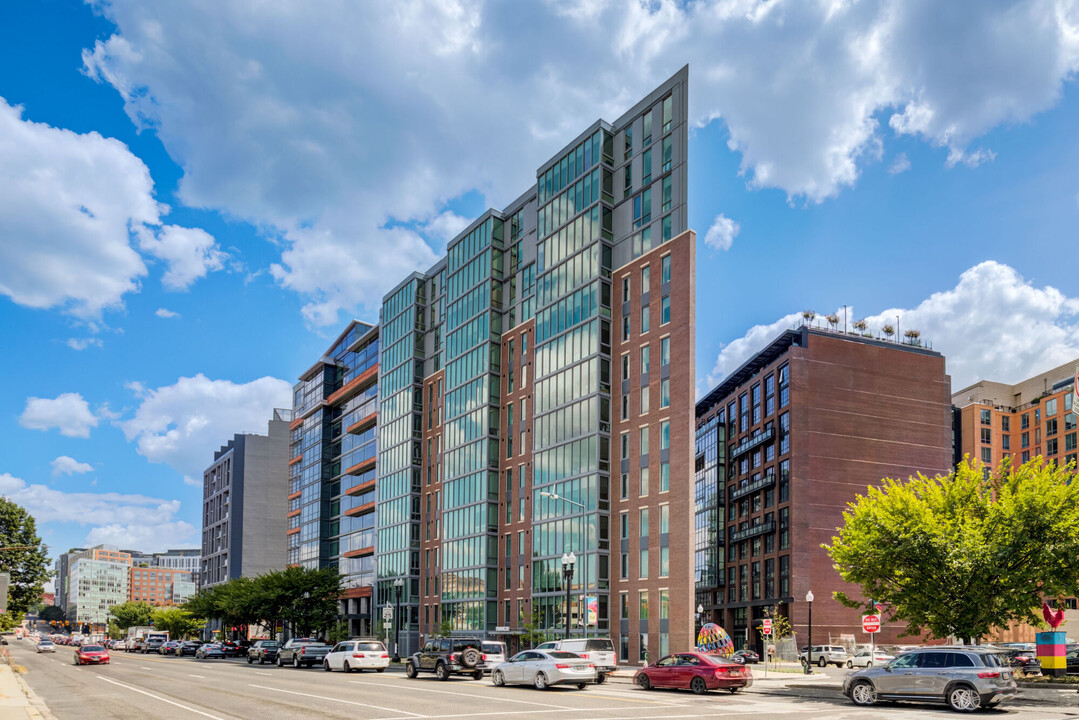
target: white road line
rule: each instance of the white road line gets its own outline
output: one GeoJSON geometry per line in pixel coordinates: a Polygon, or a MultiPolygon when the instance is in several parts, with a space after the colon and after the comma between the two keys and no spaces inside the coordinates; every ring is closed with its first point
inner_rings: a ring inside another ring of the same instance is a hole
{"type": "Polygon", "coordinates": [[[255,675],[256,674],[264,675],[268,676],[272,676],[272,673],[261,671],[253,671],[255,675]]]}
{"type": "Polygon", "coordinates": [[[153,671],[153,668],[144,666],[140,666],[140,669],[146,670],[153,671]]]}
{"type": "Polygon", "coordinates": [[[398,713],[412,717],[421,718],[428,717],[419,714],[397,709],[331,697],[311,694],[252,684],[248,686],[261,689],[301,696],[358,706],[389,711],[398,713]]]}
{"type": "MultiPolygon", "coordinates": [[[[535,705],[556,709],[569,710],[576,710],[573,707],[556,705],[549,703],[531,701],[515,700],[507,698],[491,696],[478,696],[474,694],[455,692],[418,687],[414,685],[408,685],[409,692],[424,692],[459,696],[475,699],[479,697],[505,702],[535,705]]],[[[401,686],[397,684],[359,681],[349,681],[353,684],[364,686],[376,686],[400,688],[401,686]]]]}
{"type": "Polygon", "coordinates": [[[225,720],[225,719],[182,704],[123,683],[118,682],[99,675],[98,679],[150,697],[163,702],[211,719],[212,720],[225,720]]]}
{"type": "MultiPolygon", "coordinates": [[[[417,717],[435,720],[457,718],[467,718],[493,716],[535,715],[567,712],[561,708],[556,710],[495,711],[479,713],[473,712],[452,714],[430,715],[423,715],[417,717]]],[[[604,708],[579,708],[573,709],[570,711],[576,713],[589,712],[618,712],[630,710],[643,710],[639,707],[614,707],[604,708]]],[[[715,712],[704,715],[679,715],[641,716],[653,718],[678,717],[703,717],[716,718],[715,712]]],[[[608,717],[586,719],[589,720],[612,720],[608,717]]],[[[399,720],[391,717],[373,719],[376,720],[399,720]]],[[[638,720],[636,715],[633,720],[638,720]]]]}
{"type": "Polygon", "coordinates": [[[189,674],[190,677],[200,678],[201,679],[205,679],[205,676],[198,675],[194,674],[189,674]]]}

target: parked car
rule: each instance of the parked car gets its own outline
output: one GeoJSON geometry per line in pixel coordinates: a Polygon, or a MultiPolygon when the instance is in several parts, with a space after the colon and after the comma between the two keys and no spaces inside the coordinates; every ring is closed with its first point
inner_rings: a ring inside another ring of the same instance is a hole
{"type": "Polygon", "coordinates": [[[532,684],[536,689],[543,690],[558,684],[572,684],[583,690],[590,683],[595,682],[597,673],[595,665],[575,653],[557,650],[542,651],[537,649],[523,651],[492,669],[492,681],[495,686],[501,686],[515,684],[532,684]]]}
{"type": "Polygon", "coordinates": [[[879,651],[874,651],[864,650],[849,658],[846,664],[846,668],[863,668],[884,665],[893,660],[895,656],[879,651]]]}
{"type": "Polygon", "coordinates": [[[101,645],[86,643],[74,651],[74,665],[95,664],[109,664],[110,658],[108,651],[101,645]]]}
{"type": "Polygon", "coordinates": [[[541,644],[536,649],[541,651],[560,650],[574,653],[592,662],[597,667],[597,685],[605,682],[609,673],[613,672],[617,666],[617,658],[612,641],[608,638],[578,638],[574,639],[546,642],[541,644]]]}
{"type": "Polygon", "coordinates": [[[385,671],[389,664],[390,657],[383,643],[377,640],[349,640],[337,643],[325,657],[323,661],[323,667],[325,671],[338,670],[348,673],[354,670],[361,671],[365,669],[373,669],[380,673],[385,671]]]}
{"type": "MultiPolygon", "coordinates": [[[[815,664],[822,668],[829,664],[835,665],[837,667],[842,667],[849,659],[848,654],[844,647],[836,645],[825,645],[821,646],[813,646],[812,651],[808,656],[808,660],[809,664],[815,664]]],[[[803,663],[806,662],[807,655],[806,648],[803,646],[800,659],[803,663]]]]}
{"type": "Polygon", "coordinates": [[[290,663],[293,668],[299,668],[303,666],[310,667],[316,665],[321,665],[325,657],[332,648],[313,638],[294,638],[287,641],[279,650],[276,660],[278,668],[290,663]]]}
{"type": "Polygon", "coordinates": [[[969,712],[1015,696],[1017,685],[1007,661],[996,648],[982,648],[967,646],[934,646],[920,649],[900,656],[884,666],[855,671],[844,678],[843,691],[856,705],[869,706],[881,701],[908,700],[944,702],[954,711],[969,712]]]}
{"type": "Polygon", "coordinates": [[[224,659],[226,656],[223,649],[219,643],[208,643],[200,646],[195,654],[195,659],[212,659],[217,658],[224,659]]]}
{"type": "Polygon", "coordinates": [[[406,677],[415,678],[419,672],[433,672],[439,680],[448,680],[451,675],[469,675],[478,681],[483,678],[485,667],[482,650],[482,641],[472,638],[431,638],[421,649],[406,660],[406,677]]]}
{"type": "Polygon", "coordinates": [[[1066,674],[1079,674],[1079,647],[1075,646],[1070,646],[1066,648],[1066,674]]]}
{"type": "Polygon", "coordinates": [[[247,651],[247,663],[251,664],[257,661],[260,665],[266,662],[275,662],[281,644],[278,640],[258,640],[247,651]]]}
{"type": "Polygon", "coordinates": [[[1010,666],[1027,674],[1041,674],[1041,664],[1036,654],[1036,650],[1032,650],[1011,648],[1004,648],[1001,653],[1007,660],[1010,666]]]}
{"type": "Polygon", "coordinates": [[[175,650],[175,655],[182,657],[189,654],[195,656],[202,643],[198,641],[189,640],[181,642],[175,650]]]}
{"type": "Polygon", "coordinates": [[[38,642],[36,649],[36,653],[48,652],[55,653],[56,649],[56,645],[50,640],[46,639],[43,639],[38,642]]]}
{"type": "Polygon", "coordinates": [[[730,659],[741,664],[758,664],[760,660],[759,654],[752,650],[745,649],[737,651],[731,655],[730,659]]]}
{"type": "Polygon", "coordinates": [[[507,649],[505,643],[500,641],[490,641],[484,640],[481,647],[482,659],[485,667],[484,672],[486,673],[491,672],[494,667],[499,664],[506,661],[507,649]]]}
{"type": "Polygon", "coordinates": [[[237,642],[230,640],[225,640],[220,643],[222,649],[226,656],[227,657],[236,657],[240,656],[242,652],[241,647],[237,642]]]}
{"type": "Polygon", "coordinates": [[[180,644],[178,641],[168,641],[161,644],[161,645],[158,649],[158,653],[162,655],[166,655],[173,654],[175,650],[180,644]]]}
{"type": "Polygon", "coordinates": [[[719,655],[695,652],[688,652],[665,656],[653,664],[638,670],[634,677],[634,683],[646,690],[657,688],[687,688],[698,694],[704,694],[713,689],[725,689],[732,693],[752,685],[752,672],[741,663],[731,661],[719,655]]]}

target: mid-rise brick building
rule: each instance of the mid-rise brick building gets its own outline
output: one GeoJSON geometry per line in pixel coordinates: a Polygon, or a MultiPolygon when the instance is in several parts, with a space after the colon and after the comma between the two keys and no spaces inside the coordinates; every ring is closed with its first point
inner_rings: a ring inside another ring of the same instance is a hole
{"type": "Polygon", "coordinates": [[[129,571],[128,601],[141,601],[157,606],[178,605],[190,598],[194,585],[192,573],[187,570],[158,567],[131,567],[129,571]]]}
{"type": "MultiPolygon", "coordinates": [[[[695,534],[696,603],[704,609],[700,621],[715,621],[727,629],[738,647],[746,644],[764,650],[758,628],[767,610],[786,614],[801,643],[808,629],[807,592],[813,591],[813,642],[847,640],[869,642],[860,627],[860,613],[836,602],[831,595],[837,589],[858,597],[857,589],[842,582],[822,544],[832,542],[847,503],[884,477],[905,478],[920,472],[931,476],[950,472],[953,458],[950,380],[943,356],[920,345],[876,340],[863,335],[803,327],[781,333],[697,403],[696,513],[695,534]]],[[[884,626],[877,642],[895,642],[903,628],[884,626]]]]}

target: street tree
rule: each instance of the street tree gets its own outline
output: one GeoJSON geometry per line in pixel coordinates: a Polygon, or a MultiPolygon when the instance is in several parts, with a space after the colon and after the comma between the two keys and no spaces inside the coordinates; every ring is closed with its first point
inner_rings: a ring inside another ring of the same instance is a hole
{"type": "Polygon", "coordinates": [[[62,621],[66,619],[65,611],[59,607],[54,605],[44,606],[39,614],[40,619],[47,622],[55,622],[62,621]]]}
{"type": "Polygon", "coordinates": [[[152,618],[155,628],[169,633],[170,638],[178,640],[186,639],[199,633],[205,625],[205,621],[195,617],[187,610],[177,607],[165,607],[163,608],[155,608],[152,613],[152,618]]]}
{"type": "Polygon", "coordinates": [[[153,607],[144,601],[128,601],[114,605],[109,608],[109,613],[119,630],[125,630],[130,627],[151,625],[153,607]]]}
{"type": "MultiPolygon", "coordinates": [[[[976,641],[993,631],[1020,622],[1039,624],[1035,611],[1045,599],[1073,597],[1079,592],[1079,483],[1071,483],[1075,468],[1061,468],[1037,458],[1016,468],[1006,459],[997,469],[984,468],[967,459],[948,475],[929,478],[922,475],[905,480],[886,479],[847,505],[842,526],[830,545],[824,545],[842,579],[859,587],[863,596],[883,604],[890,621],[907,624],[907,635],[927,632],[937,638],[958,637],[965,642],[976,641]]],[[[835,597],[849,607],[871,610],[871,602],[836,592],[835,597]]]]}
{"type": "Polygon", "coordinates": [[[6,630],[19,624],[25,614],[33,604],[39,601],[43,591],[45,581],[49,579],[47,548],[37,533],[35,520],[24,508],[4,497],[0,497],[0,572],[10,574],[7,602],[7,612],[0,615],[0,626],[6,630]]]}

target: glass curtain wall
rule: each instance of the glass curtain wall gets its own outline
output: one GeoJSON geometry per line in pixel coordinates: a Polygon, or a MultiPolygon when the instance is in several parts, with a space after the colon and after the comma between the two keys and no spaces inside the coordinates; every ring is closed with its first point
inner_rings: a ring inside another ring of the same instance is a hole
{"type": "Polygon", "coordinates": [[[721,548],[724,538],[724,520],[721,507],[725,501],[724,481],[725,477],[726,433],[725,412],[721,409],[718,414],[699,427],[696,432],[696,454],[694,498],[695,526],[694,540],[695,550],[695,579],[696,595],[694,606],[701,605],[707,608],[716,604],[712,592],[723,584],[723,561],[721,548]]]}
{"type": "Polygon", "coordinates": [[[609,559],[610,306],[612,170],[611,137],[605,130],[599,130],[537,176],[538,224],[534,417],[533,424],[533,607],[539,614],[540,626],[549,632],[570,625],[573,634],[608,634],[609,559]],[[574,596],[567,619],[560,556],[572,551],[577,558],[571,591],[574,596]],[[598,604],[594,624],[584,608],[592,596],[598,604]]]}

